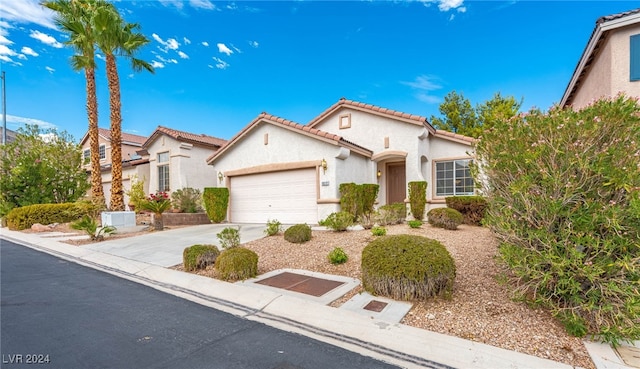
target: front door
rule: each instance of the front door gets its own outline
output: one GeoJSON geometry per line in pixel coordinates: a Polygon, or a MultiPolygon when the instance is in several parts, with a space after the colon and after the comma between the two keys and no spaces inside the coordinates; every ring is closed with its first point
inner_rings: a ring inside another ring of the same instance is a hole
{"type": "Polygon", "coordinates": [[[398,163],[391,163],[387,164],[386,172],[387,174],[387,204],[396,203],[403,203],[406,198],[406,171],[404,162],[400,162],[398,163]]]}

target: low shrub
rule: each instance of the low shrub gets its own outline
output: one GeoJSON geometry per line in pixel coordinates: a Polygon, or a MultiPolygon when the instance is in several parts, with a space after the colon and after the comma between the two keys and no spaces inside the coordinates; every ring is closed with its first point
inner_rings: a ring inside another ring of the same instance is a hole
{"type": "Polygon", "coordinates": [[[214,263],[220,252],[217,246],[213,245],[202,245],[198,244],[185,248],[183,252],[183,264],[185,271],[193,271],[199,269],[203,269],[214,263]]]}
{"type": "Polygon", "coordinates": [[[330,263],[335,265],[336,264],[340,264],[344,263],[348,260],[348,256],[347,255],[343,249],[339,247],[335,247],[327,256],[330,263]]]}
{"type": "Polygon", "coordinates": [[[451,196],[445,198],[447,206],[460,212],[463,216],[463,224],[474,225],[480,226],[484,217],[487,206],[487,200],[481,196],[451,196]]]}
{"type": "Polygon", "coordinates": [[[77,220],[83,215],[74,203],[65,203],[61,204],[36,204],[11,209],[6,217],[7,225],[11,230],[22,230],[30,228],[34,224],[39,223],[45,225],[56,223],[65,223],[77,220]]]}
{"type": "Polygon", "coordinates": [[[420,228],[422,225],[423,224],[421,220],[411,220],[406,223],[408,224],[410,228],[420,228]]]}
{"type": "Polygon", "coordinates": [[[230,227],[226,227],[220,232],[216,235],[218,240],[220,244],[223,249],[227,249],[239,246],[240,244],[240,237],[239,230],[235,228],[230,227]]]}
{"type": "Polygon", "coordinates": [[[264,231],[267,236],[273,236],[279,234],[282,230],[282,225],[278,220],[274,219],[275,220],[268,220],[267,222],[265,231],[264,231]]]}
{"type": "Polygon", "coordinates": [[[348,227],[354,224],[354,219],[352,214],[345,211],[337,212],[332,213],[324,220],[320,222],[320,224],[329,228],[337,232],[346,231],[348,227]]]}
{"type": "Polygon", "coordinates": [[[225,220],[227,213],[229,197],[229,189],[225,187],[215,187],[213,188],[209,187],[204,189],[203,196],[203,201],[207,215],[213,223],[220,223],[225,220]]]}
{"type": "Polygon", "coordinates": [[[98,227],[98,222],[93,218],[85,214],[82,218],[69,224],[72,229],[84,231],[88,235],[92,241],[102,241],[104,238],[104,236],[116,232],[116,227],[112,226],[98,227]]]}
{"type": "Polygon", "coordinates": [[[385,228],[381,226],[375,226],[371,229],[372,235],[377,236],[382,236],[386,235],[387,231],[386,228],[385,228]]]}
{"type": "Polygon", "coordinates": [[[177,190],[171,193],[172,204],[173,208],[186,213],[195,213],[203,211],[202,204],[202,195],[199,189],[190,188],[189,186],[185,188],[177,190]]]}
{"type": "Polygon", "coordinates": [[[215,261],[216,274],[221,280],[230,281],[243,280],[257,276],[258,266],[258,256],[254,251],[240,247],[234,247],[222,251],[215,261]]]}
{"type": "Polygon", "coordinates": [[[288,228],[284,233],[284,239],[289,242],[296,243],[302,243],[306,242],[310,240],[312,236],[311,228],[306,224],[297,224],[288,228]]]}
{"type": "Polygon", "coordinates": [[[442,295],[447,298],[451,297],[456,271],[454,260],[444,246],[438,241],[424,237],[409,235],[393,235],[378,238],[369,243],[363,250],[361,266],[363,288],[371,294],[385,296],[399,300],[424,300],[433,296],[442,295]]]}
{"type": "Polygon", "coordinates": [[[429,211],[427,215],[428,219],[428,223],[433,226],[450,230],[456,230],[459,225],[462,224],[463,216],[457,210],[449,208],[443,207],[445,208],[436,208],[429,211]]]}
{"type": "Polygon", "coordinates": [[[403,203],[394,203],[381,206],[378,211],[375,217],[377,223],[381,225],[388,225],[399,224],[405,221],[406,215],[406,205],[403,203]]]}

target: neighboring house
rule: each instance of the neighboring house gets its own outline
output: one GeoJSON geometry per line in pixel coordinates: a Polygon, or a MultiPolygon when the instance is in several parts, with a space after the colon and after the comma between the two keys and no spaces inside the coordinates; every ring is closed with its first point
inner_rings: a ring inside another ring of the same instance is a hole
{"type": "Polygon", "coordinates": [[[316,224],[331,213],[339,210],[339,184],[344,183],[376,183],[380,185],[377,205],[407,201],[407,183],[413,181],[427,181],[428,209],[444,205],[446,196],[474,194],[474,186],[469,167],[472,138],[434,129],[424,117],[399,112],[367,104],[342,99],[304,126],[263,112],[224,146],[206,160],[214,167],[218,185],[229,187],[230,195],[228,221],[240,223],[263,223],[275,219],[283,223],[303,223],[316,224]]]}
{"type": "Polygon", "coordinates": [[[640,8],[622,13],[601,17],[596,21],[596,25],[560,102],[561,107],[571,106],[577,109],[584,107],[593,101],[605,97],[612,97],[623,91],[627,96],[640,97],[640,8]]]}
{"type": "MultiPolygon", "coordinates": [[[[211,167],[206,164],[206,158],[211,155],[227,141],[202,134],[194,134],[158,126],[154,132],[148,137],[122,133],[123,173],[123,187],[125,191],[125,204],[129,202],[126,192],[130,190],[132,181],[143,180],[145,193],[153,193],[157,191],[171,192],[181,188],[190,187],[202,190],[206,187],[214,187],[216,184],[211,167]]],[[[110,131],[105,129],[100,129],[99,134],[102,180],[105,197],[108,204],[110,198],[111,180],[111,162],[110,131]]],[[[90,171],[90,157],[88,153],[89,143],[88,135],[85,135],[81,143],[86,160],[85,168],[90,171]]]]}
{"type": "Polygon", "coordinates": [[[6,129],[6,137],[3,135],[5,135],[4,128],[0,128],[0,129],[2,136],[1,135],[2,138],[7,144],[12,142],[15,141],[17,133],[16,131],[13,131],[9,129],[6,129]]]}
{"type": "Polygon", "coordinates": [[[200,190],[202,192],[205,187],[216,187],[216,182],[212,168],[206,164],[206,159],[226,143],[226,140],[203,134],[195,134],[181,131],[161,126],[159,126],[143,144],[144,149],[148,152],[150,165],[149,170],[148,183],[150,192],[161,191],[170,192],[188,187],[200,190]]]}

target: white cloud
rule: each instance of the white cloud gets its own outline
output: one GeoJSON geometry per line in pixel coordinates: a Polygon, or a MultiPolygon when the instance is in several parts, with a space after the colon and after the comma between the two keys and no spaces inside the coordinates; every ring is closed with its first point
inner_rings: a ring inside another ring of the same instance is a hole
{"type": "Polygon", "coordinates": [[[54,12],[43,6],[41,6],[39,0],[4,0],[0,2],[0,12],[4,21],[14,22],[27,24],[29,23],[33,23],[52,29],[57,29],[54,22],[54,12]]]}
{"type": "Polygon", "coordinates": [[[178,61],[175,59],[170,59],[166,61],[169,63],[178,64],[178,61]]]}
{"type": "Polygon", "coordinates": [[[449,11],[449,10],[458,8],[463,5],[464,0],[439,0],[438,8],[442,11],[449,11]]]}
{"type": "Polygon", "coordinates": [[[239,53],[243,53],[242,52],[239,48],[235,47],[232,43],[231,46],[235,51],[235,52],[239,53]]]}
{"type": "Polygon", "coordinates": [[[249,45],[255,48],[257,48],[259,45],[260,44],[256,41],[249,41],[249,45]]]}
{"type": "Polygon", "coordinates": [[[184,44],[187,45],[191,44],[191,42],[187,37],[183,37],[184,44]]]}
{"type": "Polygon", "coordinates": [[[27,60],[27,59],[26,55],[22,54],[18,54],[18,58],[22,60],[27,60]]]}
{"type": "Polygon", "coordinates": [[[48,129],[57,129],[56,125],[52,124],[52,123],[32,118],[28,118],[6,114],[7,123],[15,124],[16,126],[29,124],[32,125],[37,125],[41,128],[48,129]]]}
{"type": "Polygon", "coordinates": [[[159,0],[162,5],[167,6],[174,6],[179,10],[181,10],[183,7],[183,2],[180,0],[159,0]]]}
{"type": "Polygon", "coordinates": [[[28,47],[24,46],[26,47],[22,47],[21,52],[24,54],[29,55],[35,57],[39,56],[39,54],[32,49],[28,47]]]}
{"type": "Polygon", "coordinates": [[[164,64],[155,60],[153,62],[152,60],[151,66],[156,69],[164,68],[165,66],[164,64]]]}
{"type": "Polygon", "coordinates": [[[8,39],[4,36],[0,34],[0,45],[9,45],[14,43],[8,39]]]}
{"type": "Polygon", "coordinates": [[[424,93],[419,93],[415,95],[418,100],[431,104],[435,104],[440,103],[441,99],[439,97],[431,95],[424,93]]]}
{"type": "Polygon", "coordinates": [[[22,66],[22,64],[13,60],[8,56],[0,54],[0,61],[2,61],[6,63],[8,63],[19,66],[22,66]]]}
{"type": "Polygon", "coordinates": [[[45,66],[45,69],[51,73],[55,72],[55,69],[51,67],[47,66],[45,66]]]}
{"type": "Polygon", "coordinates": [[[151,37],[165,47],[157,47],[161,50],[166,53],[169,50],[176,50],[179,48],[180,44],[176,39],[172,38],[167,39],[166,41],[162,39],[159,35],[153,33],[151,37]]]}
{"type": "Polygon", "coordinates": [[[411,87],[415,89],[430,91],[440,89],[443,87],[433,81],[438,79],[437,77],[428,75],[421,75],[416,77],[415,81],[411,82],[400,81],[400,83],[411,87]]]}
{"type": "Polygon", "coordinates": [[[192,7],[212,10],[216,8],[216,6],[209,0],[190,0],[189,3],[192,7]]]}
{"type": "Polygon", "coordinates": [[[54,37],[36,30],[32,30],[29,36],[40,41],[45,44],[46,44],[55,48],[62,48],[64,45],[56,40],[54,37]]]}
{"type": "Polygon", "coordinates": [[[189,56],[185,53],[181,51],[178,51],[178,56],[179,54],[180,58],[185,59],[189,59],[189,56]]]}
{"type": "Polygon", "coordinates": [[[15,56],[18,54],[16,52],[5,45],[1,45],[0,43],[0,55],[15,56]]]}
{"type": "Polygon", "coordinates": [[[226,45],[222,43],[219,43],[217,44],[218,50],[221,54],[222,53],[226,54],[228,56],[234,53],[233,52],[233,51],[226,46],[226,45]]]}
{"type": "Polygon", "coordinates": [[[223,70],[229,67],[229,64],[227,63],[221,59],[214,57],[213,56],[213,60],[217,62],[216,63],[215,67],[219,69],[223,69],[223,70]]]}
{"type": "Polygon", "coordinates": [[[205,41],[204,40],[201,44],[206,47],[209,47],[209,43],[205,41]]]}
{"type": "Polygon", "coordinates": [[[106,61],[106,58],[101,54],[96,54],[96,58],[100,60],[106,61]]]}

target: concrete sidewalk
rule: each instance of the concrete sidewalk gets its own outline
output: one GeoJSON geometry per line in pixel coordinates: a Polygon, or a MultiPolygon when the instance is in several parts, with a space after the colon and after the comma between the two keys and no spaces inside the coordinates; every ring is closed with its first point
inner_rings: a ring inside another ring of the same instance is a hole
{"type": "MultiPolygon", "coordinates": [[[[229,224],[190,227],[82,246],[73,246],[38,234],[10,231],[5,228],[0,229],[0,237],[90,267],[107,272],[195,302],[288,331],[295,332],[405,368],[572,368],[572,366],[475,342],[369,317],[344,309],[333,308],[316,302],[267,289],[260,289],[245,283],[230,283],[166,268],[181,262],[184,247],[199,243],[218,243],[215,234],[229,224]]],[[[261,237],[264,227],[244,225],[240,227],[242,242],[261,237]]],[[[624,364],[616,367],[613,361],[605,361],[608,365],[597,368],[625,368],[624,364]]]]}

